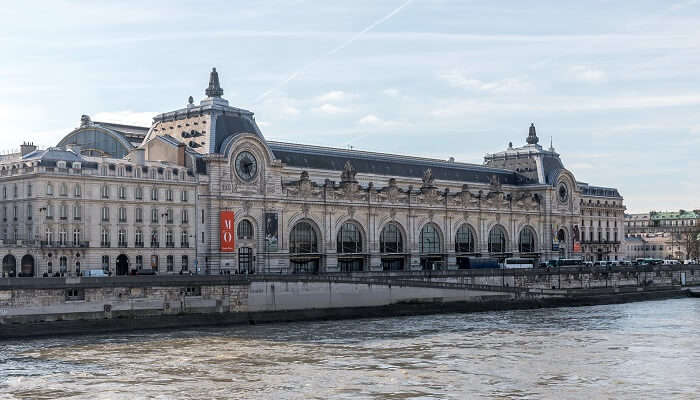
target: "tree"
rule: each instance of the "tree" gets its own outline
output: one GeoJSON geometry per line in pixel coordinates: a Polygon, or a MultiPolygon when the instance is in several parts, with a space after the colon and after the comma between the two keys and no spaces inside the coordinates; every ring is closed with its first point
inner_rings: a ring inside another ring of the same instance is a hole
{"type": "Polygon", "coordinates": [[[684,242],[684,246],[686,251],[686,259],[690,259],[697,260],[700,255],[700,228],[696,227],[686,233],[684,242]]]}

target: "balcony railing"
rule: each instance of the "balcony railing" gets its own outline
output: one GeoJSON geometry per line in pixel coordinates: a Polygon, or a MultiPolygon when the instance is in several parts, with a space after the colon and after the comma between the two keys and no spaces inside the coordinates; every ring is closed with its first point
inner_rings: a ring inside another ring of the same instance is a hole
{"type": "Polygon", "coordinates": [[[77,241],[79,242],[67,241],[63,242],[59,241],[41,241],[40,243],[41,247],[56,248],[85,248],[89,247],[89,241],[77,241]]]}
{"type": "Polygon", "coordinates": [[[189,242],[181,242],[181,248],[189,248],[189,242]]]}
{"type": "Polygon", "coordinates": [[[128,247],[128,243],[126,242],[119,242],[118,245],[118,247],[122,248],[126,248],[128,247]]]}
{"type": "Polygon", "coordinates": [[[154,248],[159,248],[159,242],[154,242],[153,240],[151,243],[151,246],[149,247],[154,248]]]}
{"type": "Polygon", "coordinates": [[[107,241],[102,241],[101,243],[101,247],[106,248],[112,247],[111,246],[111,242],[107,241]]]}
{"type": "Polygon", "coordinates": [[[143,248],[144,246],[144,242],[135,242],[135,247],[138,248],[143,248]]]}
{"type": "Polygon", "coordinates": [[[175,247],[175,243],[173,242],[166,242],[166,247],[169,248],[173,248],[175,247]]]}

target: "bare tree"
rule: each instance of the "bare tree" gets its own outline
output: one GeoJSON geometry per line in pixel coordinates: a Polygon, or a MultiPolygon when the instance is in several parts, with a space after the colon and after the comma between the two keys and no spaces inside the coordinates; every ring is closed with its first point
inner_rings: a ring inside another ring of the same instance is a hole
{"type": "Polygon", "coordinates": [[[686,252],[686,258],[696,260],[700,257],[700,228],[694,228],[686,233],[684,240],[684,245],[686,252]]]}

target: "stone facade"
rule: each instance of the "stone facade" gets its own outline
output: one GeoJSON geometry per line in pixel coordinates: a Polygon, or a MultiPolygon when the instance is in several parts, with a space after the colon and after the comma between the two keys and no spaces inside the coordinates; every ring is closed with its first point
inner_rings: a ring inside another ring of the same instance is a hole
{"type": "Polygon", "coordinates": [[[197,105],[190,101],[185,108],[157,115],[150,129],[94,122],[84,115],[80,126],[61,141],[64,146],[45,150],[25,149],[17,157],[0,162],[0,186],[10,194],[0,199],[7,214],[0,227],[5,272],[36,276],[65,272],[71,274],[104,266],[115,275],[157,267],[159,273],[199,272],[213,274],[226,272],[243,273],[341,272],[468,268],[512,258],[526,259],[535,264],[554,258],[622,259],[624,201],[616,189],[598,187],[577,181],[573,173],[565,168],[557,152],[541,147],[532,124],[525,145],[486,155],[482,165],[432,159],[266,141],[250,111],[232,107],[221,96],[218,74],[213,70],[206,98],[197,105]],[[232,240],[223,242],[226,218],[233,212],[232,240]],[[33,256],[34,266],[21,266],[25,255],[33,256]],[[110,154],[127,154],[121,159],[110,154]]]}

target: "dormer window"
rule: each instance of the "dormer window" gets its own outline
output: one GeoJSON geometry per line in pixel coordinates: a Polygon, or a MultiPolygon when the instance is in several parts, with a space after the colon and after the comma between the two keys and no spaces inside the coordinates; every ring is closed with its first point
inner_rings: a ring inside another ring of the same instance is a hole
{"type": "Polygon", "coordinates": [[[57,167],[63,169],[67,168],[66,167],[66,162],[64,161],[58,161],[57,163],[57,167]]]}
{"type": "Polygon", "coordinates": [[[72,164],[72,168],[75,169],[81,169],[81,163],[79,162],[73,162],[72,164]]]}

